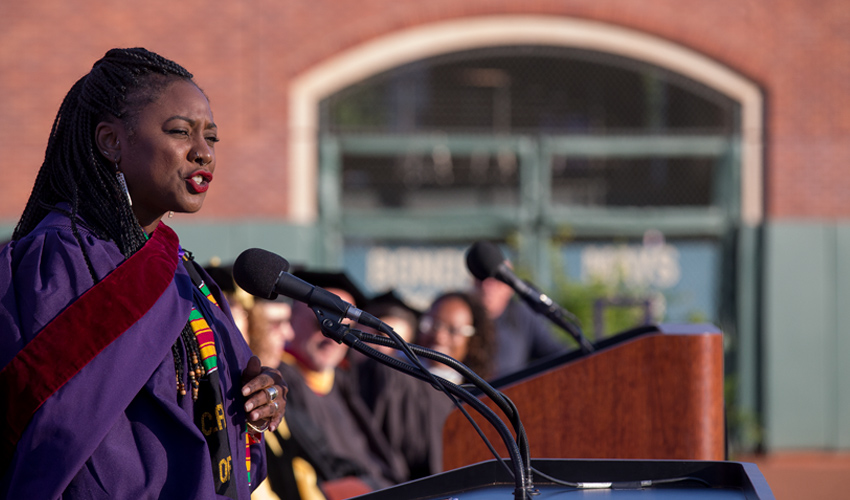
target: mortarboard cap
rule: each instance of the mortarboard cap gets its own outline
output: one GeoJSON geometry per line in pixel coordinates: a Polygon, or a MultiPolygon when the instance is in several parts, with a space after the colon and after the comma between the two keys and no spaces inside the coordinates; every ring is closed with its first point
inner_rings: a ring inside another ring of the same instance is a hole
{"type": "Polygon", "coordinates": [[[296,270],[290,273],[310,284],[324,289],[333,288],[344,290],[353,296],[355,302],[354,305],[360,309],[368,300],[366,296],[343,271],[318,271],[296,270]]]}

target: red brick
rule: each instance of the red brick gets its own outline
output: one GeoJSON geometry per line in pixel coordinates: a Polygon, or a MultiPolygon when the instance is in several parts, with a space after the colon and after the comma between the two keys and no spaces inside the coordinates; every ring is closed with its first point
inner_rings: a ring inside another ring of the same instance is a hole
{"type": "Polygon", "coordinates": [[[0,148],[3,152],[0,193],[0,221],[14,222],[20,214],[41,161],[51,122],[65,92],[106,50],[114,46],[146,46],[188,67],[210,97],[223,140],[219,148],[220,170],[201,217],[286,217],[286,142],[287,84],[292,78],[344,50],[385,35],[433,22],[500,14],[532,14],[592,20],[646,32],[701,53],[737,71],[759,84],[765,93],[765,194],[769,217],[810,217],[843,218],[850,216],[850,176],[845,174],[850,161],[850,11],[845,0],[822,0],[815,6],[804,0],[777,0],[770,2],[679,0],[628,1],[568,0],[430,0],[426,2],[379,0],[348,2],[325,0],[281,2],[270,0],[248,2],[155,0],[110,3],[83,0],[76,2],[3,2],[0,8],[0,148]]]}

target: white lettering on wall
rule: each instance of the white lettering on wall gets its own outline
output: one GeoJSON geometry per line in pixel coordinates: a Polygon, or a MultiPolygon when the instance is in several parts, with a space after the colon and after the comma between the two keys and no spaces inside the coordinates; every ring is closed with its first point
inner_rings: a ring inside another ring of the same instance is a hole
{"type": "Polygon", "coordinates": [[[675,286],[681,278],[681,272],[678,249],[665,243],[658,245],[628,246],[607,245],[603,246],[588,246],[582,251],[581,258],[582,281],[597,280],[610,285],[621,283],[634,287],[646,287],[669,288],[675,286]]]}
{"type": "Polygon", "coordinates": [[[408,247],[374,247],[368,250],[366,257],[366,274],[367,286],[377,292],[395,288],[411,306],[422,309],[427,308],[433,298],[442,290],[461,290],[470,288],[471,278],[466,268],[464,250],[450,247],[424,248],[408,247]]]}

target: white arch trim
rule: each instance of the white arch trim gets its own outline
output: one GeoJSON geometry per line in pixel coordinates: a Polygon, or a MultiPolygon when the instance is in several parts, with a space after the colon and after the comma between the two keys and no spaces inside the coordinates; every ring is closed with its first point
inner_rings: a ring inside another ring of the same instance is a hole
{"type": "Polygon", "coordinates": [[[607,24],[571,18],[542,16],[489,16],[477,18],[465,18],[420,26],[383,36],[340,53],[316,65],[292,80],[289,89],[289,186],[290,214],[294,221],[305,223],[314,221],[317,216],[318,111],[320,100],[348,86],[385,70],[417,60],[449,52],[502,45],[535,44],[580,48],[610,53],[654,64],[698,81],[741,103],[742,117],[742,143],[741,200],[742,222],[751,225],[759,223],[763,218],[762,129],[762,94],[754,83],[702,54],[652,35],[607,24]]]}

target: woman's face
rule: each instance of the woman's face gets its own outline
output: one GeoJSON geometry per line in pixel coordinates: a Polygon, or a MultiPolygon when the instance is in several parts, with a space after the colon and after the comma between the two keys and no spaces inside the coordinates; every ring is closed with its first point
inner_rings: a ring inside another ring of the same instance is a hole
{"type": "Polygon", "coordinates": [[[428,314],[423,319],[422,342],[425,346],[447,355],[461,362],[466,357],[470,337],[474,332],[472,312],[464,300],[457,298],[449,298],[440,301],[432,307],[428,314]]]}
{"type": "Polygon", "coordinates": [[[180,79],[168,85],[157,100],[147,105],[139,111],[132,134],[123,126],[118,131],[120,157],[119,168],[124,174],[132,200],[132,208],[140,224],[148,233],[154,229],[164,214],[170,211],[194,213],[201,208],[216,165],[214,146],[217,141],[217,130],[208,100],[198,87],[191,82],[180,79]]]}

